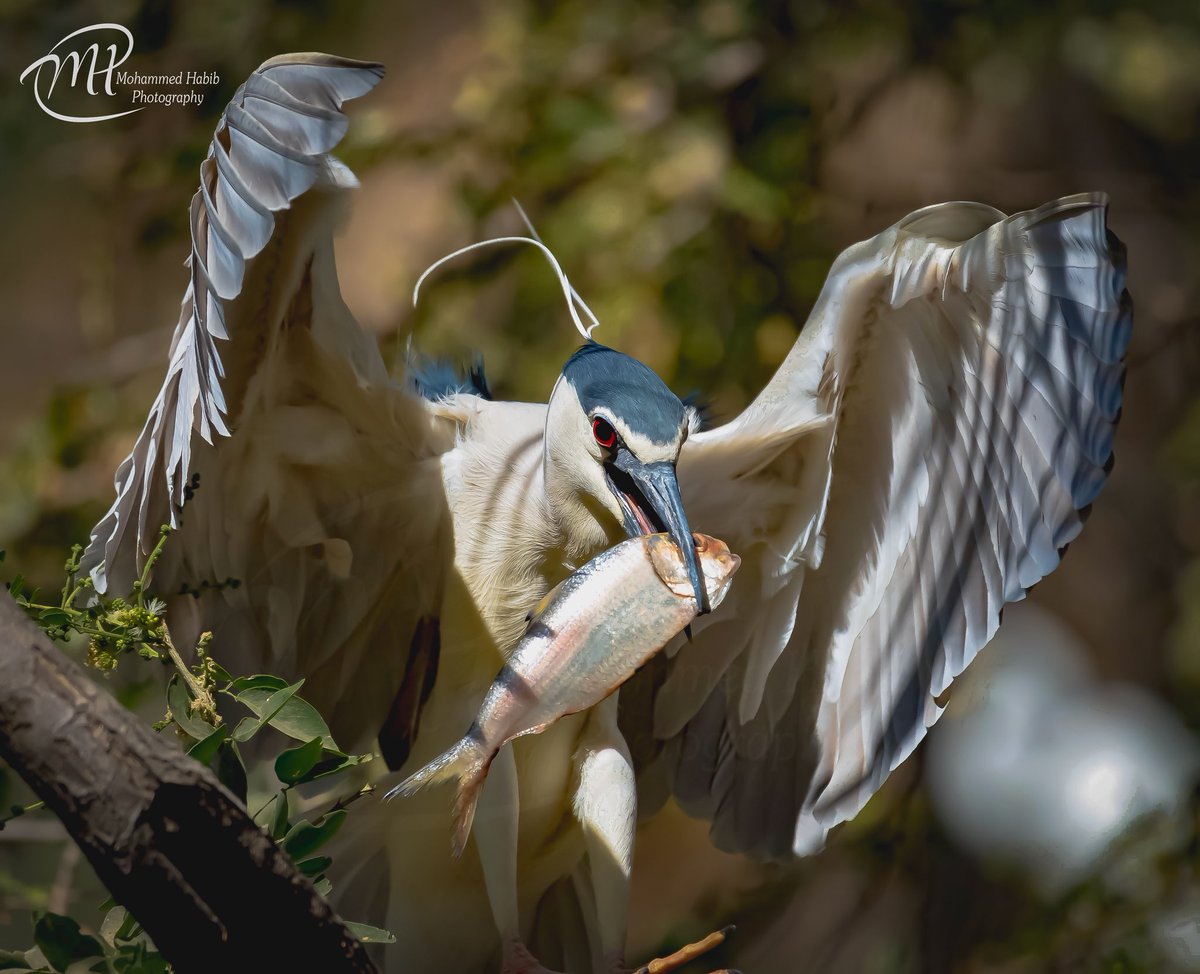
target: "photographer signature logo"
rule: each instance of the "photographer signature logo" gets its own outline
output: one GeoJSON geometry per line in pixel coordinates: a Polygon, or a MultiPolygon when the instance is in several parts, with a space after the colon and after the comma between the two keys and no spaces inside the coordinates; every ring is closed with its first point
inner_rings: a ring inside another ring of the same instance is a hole
{"type": "Polygon", "coordinates": [[[126,61],[133,52],[134,41],[131,32],[121,24],[103,23],[81,28],[65,36],[45,55],[31,63],[19,77],[23,85],[31,75],[34,98],[43,112],[61,122],[88,123],[114,119],[142,110],[136,107],[123,111],[92,115],[65,114],[52,108],[50,103],[56,91],[66,88],[79,92],[81,88],[89,97],[115,96],[114,85],[116,69],[126,61]],[[69,75],[63,72],[69,67],[69,75]]]}

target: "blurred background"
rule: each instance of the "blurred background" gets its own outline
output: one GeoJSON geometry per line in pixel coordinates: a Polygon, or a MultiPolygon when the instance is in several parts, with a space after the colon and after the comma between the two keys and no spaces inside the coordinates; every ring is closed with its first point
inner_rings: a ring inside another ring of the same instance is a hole
{"type": "MultiPolygon", "coordinates": [[[[1115,473],[1061,569],[1008,614],[1000,636],[953,690],[948,716],[856,821],[838,831],[823,855],[788,866],[760,867],[710,850],[703,826],[669,810],[648,825],[637,852],[631,957],[640,957],[734,921],[740,930],[719,960],[753,974],[824,972],[1200,971],[1200,853],[1196,793],[1200,720],[1200,253],[1200,6],[1159,0],[1083,2],[927,0],[522,3],[118,0],[53,4],[0,0],[0,547],[9,550],[3,573],[58,588],[65,555],[111,503],[113,478],[159,386],[185,280],[187,206],[214,123],[236,87],[262,59],[289,50],[320,50],[387,63],[387,79],[359,104],[341,153],[363,182],[338,252],[347,303],[397,363],[410,335],[427,351],[466,361],[479,349],[498,397],[544,400],[576,340],[553,276],[533,250],[488,250],[444,269],[412,310],[411,288],[423,268],[449,250],[521,226],[509,199],[518,198],[602,322],[597,338],[647,361],[681,394],[702,389],[719,423],[746,403],[790,349],[836,253],[926,203],[973,198],[1012,212],[1085,189],[1111,194],[1110,226],[1127,244],[1136,315],[1115,473]],[[68,32],[102,20],[125,24],[136,40],[128,71],[216,71],[199,107],[155,107],[112,122],[71,126],[42,115],[16,77],[68,32]]],[[[0,947],[29,945],[29,909],[49,907],[98,923],[100,893],[50,817],[27,814],[0,831],[0,947]]],[[[0,767],[0,811],[24,798],[20,784],[0,767]]]]}

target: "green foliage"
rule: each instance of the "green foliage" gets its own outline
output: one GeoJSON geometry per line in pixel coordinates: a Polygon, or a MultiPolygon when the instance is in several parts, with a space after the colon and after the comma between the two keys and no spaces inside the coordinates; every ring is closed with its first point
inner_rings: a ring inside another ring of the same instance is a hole
{"type": "Polygon", "coordinates": [[[35,974],[166,974],[171,968],[152,946],[139,926],[121,907],[112,907],[99,927],[98,937],[85,934],[74,919],[49,912],[35,914],[33,935],[36,946],[24,952],[0,951],[0,974],[31,972],[35,974]]]}
{"type": "Polygon", "coordinates": [[[80,559],[83,549],[81,545],[74,545],[65,564],[66,577],[58,604],[48,604],[37,601],[38,591],[26,592],[24,578],[18,573],[6,586],[14,599],[53,640],[65,641],[75,632],[89,639],[87,658],[89,665],[105,671],[115,670],[122,656],[134,652],[146,660],[166,660],[172,650],[162,616],[166,605],[160,600],[145,597],[148,580],[170,533],[169,525],[161,527],[159,540],[148,559],[129,599],[118,597],[105,599],[94,593],[90,576],[79,578],[80,559]]]}
{"type": "Polygon", "coordinates": [[[395,942],[396,937],[388,931],[365,924],[347,921],[346,925],[359,940],[365,943],[380,943],[389,944],[395,942]]]}
{"type": "Polygon", "coordinates": [[[335,835],[342,825],[347,814],[345,809],[338,809],[323,817],[316,823],[302,821],[288,831],[281,844],[286,851],[295,859],[299,860],[311,855],[335,835]]]}
{"type": "Polygon", "coordinates": [[[315,765],[321,756],[323,748],[321,738],[314,738],[310,741],[298,747],[289,749],[279,754],[275,761],[275,773],[278,779],[286,784],[297,784],[315,765]]]}
{"type": "Polygon", "coordinates": [[[100,941],[81,932],[78,923],[70,918],[50,913],[45,913],[35,918],[34,940],[52,970],[65,971],[77,962],[103,953],[100,941]]]}
{"type": "MultiPolygon", "coordinates": [[[[52,639],[65,642],[75,633],[88,638],[87,663],[102,673],[110,674],[130,655],[173,670],[165,685],[165,716],[153,726],[159,731],[172,730],[189,755],[213,770],[221,782],[244,803],[247,796],[247,770],[240,747],[258,738],[265,730],[275,732],[277,740],[302,742],[281,747],[272,761],[279,788],[254,817],[324,896],[333,888],[326,873],[333,860],[318,853],[345,823],[348,806],[374,791],[369,784],[340,800],[314,819],[290,819],[290,792],[294,787],[343,774],[373,758],[371,754],[351,755],[339,748],[319,712],[298,694],[304,681],[291,683],[268,673],[234,678],[210,655],[211,633],[203,634],[194,650],[195,661],[188,666],[172,643],[162,601],[147,595],[151,573],[171,533],[166,525],[129,597],[104,598],[94,591],[89,578],[78,578],[82,548],[76,544],[65,564],[66,578],[57,604],[40,603],[36,592],[27,592],[20,574],[7,584],[11,596],[52,639]]],[[[0,974],[17,971],[117,974],[162,974],[170,969],[138,924],[119,907],[112,908],[99,928],[99,938],[83,933],[77,920],[47,912],[35,916],[34,949],[0,954],[0,974]]],[[[364,925],[354,925],[362,940],[393,942],[392,934],[364,925]]],[[[41,802],[12,806],[0,825],[43,807],[41,802]]]]}
{"type": "Polygon", "coordinates": [[[297,740],[304,741],[317,738],[330,748],[334,748],[326,723],[312,706],[294,695],[300,684],[290,686],[277,677],[266,675],[256,675],[232,681],[231,688],[239,702],[254,712],[261,721],[269,721],[275,729],[297,740]]]}

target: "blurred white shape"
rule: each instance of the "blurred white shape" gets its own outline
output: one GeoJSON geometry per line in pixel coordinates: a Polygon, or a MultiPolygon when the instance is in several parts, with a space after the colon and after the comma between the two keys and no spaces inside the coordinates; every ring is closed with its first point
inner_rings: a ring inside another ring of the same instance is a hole
{"type": "Polygon", "coordinates": [[[1121,755],[1104,752],[1088,756],[1080,766],[1073,771],[1067,785],[1068,810],[1083,828],[1093,832],[1112,829],[1123,821],[1125,812],[1133,803],[1136,797],[1136,789],[1131,777],[1122,773],[1121,755]]]}
{"type": "MultiPolygon", "coordinates": [[[[1096,683],[1075,636],[1036,605],[1025,602],[1010,607],[997,638],[955,688],[948,711],[929,740],[927,774],[935,808],[954,840],[981,858],[1008,860],[1023,868],[1043,891],[1051,896],[1095,872],[1115,841],[1135,823],[1156,815],[1152,838],[1139,836],[1140,857],[1144,862],[1148,840],[1158,849],[1176,844],[1184,833],[1187,799],[1200,767],[1198,744],[1164,703],[1136,686],[1096,683]]],[[[1118,871],[1111,876],[1113,883],[1131,879],[1118,871]]]]}
{"type": "Polygon", "coordinates": [[[1194,899],[1180,904],[1163,914],[1151,928],[1154,940],[1173,970],[1192,972],[1200,971],[1200,900],[1194,899]]]}

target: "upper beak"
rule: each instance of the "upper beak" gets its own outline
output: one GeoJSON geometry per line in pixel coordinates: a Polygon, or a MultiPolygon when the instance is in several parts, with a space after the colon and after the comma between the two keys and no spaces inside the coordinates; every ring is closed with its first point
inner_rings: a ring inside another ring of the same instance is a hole
{"type": "Polygon", "coordinates": [[[643,463],[623,448],[609,464],[610,477],[624,514],[624,527],[630,538],[662,530],[668,532],[679,548],[687,565],[690,581],[696,596],[699,614],[709,613],[710,606],[696,549],[681,498],[674,463],[667,461],[643,463]]]}

